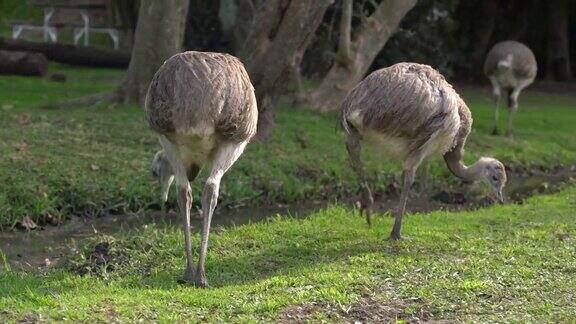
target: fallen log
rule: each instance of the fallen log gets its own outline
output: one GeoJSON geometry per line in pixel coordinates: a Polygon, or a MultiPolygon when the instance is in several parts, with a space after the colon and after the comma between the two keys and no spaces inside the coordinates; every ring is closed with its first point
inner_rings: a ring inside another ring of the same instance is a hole
{"type": "Polygon", "coordinates": [[[17,40],[4,38],[0,37],[0,50],[35,52],[44,54],[50,60],[73,65],[118,68],[127,68],[130,60],[130,54],[118,51],[88,46],[80,46],[68,44],[32,42],[18,39],[17,40]]]}
{"type": "Polygon", "coordinates": [[[44,76],[48,70],[48,60],[43,54],[30,52],[10,51],[0,50],[0,74],[24,75],[29,76],[44,76]]]}

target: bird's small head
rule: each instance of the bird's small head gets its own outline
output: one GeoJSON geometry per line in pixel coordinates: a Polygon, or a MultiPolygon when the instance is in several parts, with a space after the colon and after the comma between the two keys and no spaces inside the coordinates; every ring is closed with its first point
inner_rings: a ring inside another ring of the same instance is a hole
{"type": "Polygon", "coordinates": [[[483,157],[479,160],[481,168],[481,175],[482,179],[490,185],[494,191],[496,195],[499,202],[502,203],[504,202],[503,190],[507,181],[507,177],[504,165],[496,159],[488,157],[483,157]]]}
{"type": "Polygon", "coordinates": [[[174,178],[173,173],[168,160],[164,151],[160,149],[155,155],[151,163],[150,169],[152,177],[160,184],[161,188],[161,193],[162,201],[166,202],[168,198],[168,194],[170,186],[174,178]]]}
{"type": "Polygon", "coordinates": [[[161,177],[167,170],[168,165],[168,161],[163,150],[159,150],[154,156],[151,163],[150,170],[151,174],[154,179],[159,181],[161,177]]]}

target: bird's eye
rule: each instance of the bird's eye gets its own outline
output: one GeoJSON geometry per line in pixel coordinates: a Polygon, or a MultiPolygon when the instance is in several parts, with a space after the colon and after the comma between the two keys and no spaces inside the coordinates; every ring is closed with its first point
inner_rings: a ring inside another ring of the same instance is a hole
{"type": "Polygon", "coordinates": [[[498,181],[498,177],[497,176],[493,176],[492,179],[494,181],[498,181]]]}

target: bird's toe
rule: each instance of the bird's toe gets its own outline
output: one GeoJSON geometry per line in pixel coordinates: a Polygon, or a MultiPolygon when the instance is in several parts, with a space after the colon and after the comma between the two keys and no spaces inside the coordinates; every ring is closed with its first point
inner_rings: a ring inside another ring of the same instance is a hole
{"type": "Polygon", "coordinates": [[[197,278],[194,283],[195,286],[199,288],[211,288],[211,287],[206,279],[207,278],[197,278]]]}
{"type": "Polygon", "coordinates": [[[183,285],[195,285],[194,280],[189,279],[184,277],[177,279],[177,283],[183,285]]]}
{"type": "Polygon", "coordinates": [[[390,241],[399,241],[401,238],[400,234],[398,234],[392,233],[389,238],[390,241]]]}
{"type": "Polygon", "coordinates": [[[195,276],[194,271],[189,269],[186,269],[183,275],[180,279],[177,280],[177,283],[185,285],[193,285],[195,282],[194,278],[195,276]]]}

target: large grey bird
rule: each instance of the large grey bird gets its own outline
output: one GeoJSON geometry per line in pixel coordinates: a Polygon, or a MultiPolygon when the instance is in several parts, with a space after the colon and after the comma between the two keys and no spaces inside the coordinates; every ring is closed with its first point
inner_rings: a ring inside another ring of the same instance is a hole
{"type": "Polygon", "coordinates": [[[537,73],[537,65],[535,57],[532,51],[525,45],[516,41],[505,41],[495,44],[487,55],[484,67],[484,73],[490,80],[493,87],[493,93],[496,106],[495,111],[495,122],[493,132],[494,136],[498,134],[499,113],[499,109],[501,94],[504,92],[508,100],[507,136],[512,136],[513,131],[512,122],[518,106],[518,97],[521,91],[533,82],[537,73]]]}
{"type": "Polygon", "coordinates": [[[161,182],[163,203],[167,200],[169,188],[174,178],[178,189],[178,203],[184,227],[187,264],[182,280],[204,288],[208,285],[205,273],[205,263],[210,226],[212,215],[217,203],[221,178],[240,156],[247,144],[256,132],[258,114],[254,90],[243,64],[236,58],[228,54],[196,52],[191,51],[175,55],[166,61],[158,70],[152,80],[146,97],[145,110],[149,125],[158,135],[162,150],[155,154],[151,167],[153,175],[161,182]],[[204,187],[201,200],[203,219],[198,267],[194,269],[191,238],[190,215],[192,200],[190,181],[194,180],[203,166],[210,166],[210,172],[204,187]]]}
{"type": "Polygon", "coordinates": [[[503,188],[506,182],[506,174],[503,164],[494,158],[483,157],[468,167],[463,162],[464,147],[472,125],[471,113],[464,102],[442,75],[429,66],[413,63],[399,63],[371,73],[348,94],[341,106],[341,122],[347,136],[346,145],[351,165],[359,178],[362,189],[361,204],[369,224],[373,201],[361,159],[361,140],[373,143],[377,149],[381,150],[384,157],[389,157],[403,161],[403,185],[399,204],[394,213],[395,220],[391,236],[395,241],[400,238],[401,223],[410,189],[414,181],[416,170],[423,161],[432,155],[443,155],[446,163],[451,172],[458,177],[467,180],[485,180],[494,190],[499,200],[503,200],[503,188]]]}

